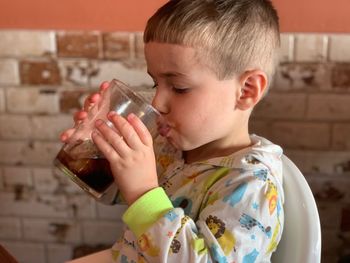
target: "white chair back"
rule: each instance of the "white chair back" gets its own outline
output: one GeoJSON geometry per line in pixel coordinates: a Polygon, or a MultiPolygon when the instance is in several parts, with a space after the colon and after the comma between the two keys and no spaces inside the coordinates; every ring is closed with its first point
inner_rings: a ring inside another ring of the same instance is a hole
{"type": "Polygon", "coordinates": [[[271,263],[319,263],[321,260],[321,232],[319,216],[314,197],[308,184],[301,172],[289,158],[283,155],[282,159],[283,167],[283,184],[285,197],[284,210],[285,220],[282,238],[278,246],[276,251],[272,256],[271,263]]]}

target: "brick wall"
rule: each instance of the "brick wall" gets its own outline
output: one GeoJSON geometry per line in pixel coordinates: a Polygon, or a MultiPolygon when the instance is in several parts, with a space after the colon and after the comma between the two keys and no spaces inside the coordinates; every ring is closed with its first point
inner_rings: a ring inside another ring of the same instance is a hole
{"type": "MultiPolygon", "coordinates": [[[[79,109],[86,95],[97,88],[102,81],[117,78],[131,85],[150,99],[152,80],[147,76],[143,54],[142,34],[138,32],[122,32],[104,33],[95,31],[87,32],[41,31],[13,31],[1,30],[0,38],[0,242],[6,247],[23,263],[60,263],[74,256],[110,245],[118,236],[122,227],[120,216],[125,207],[111,207],[98,204],[65,178],[58,177],[53,173],[52,161],[61,146],[58,140],[59,132],[72,126],[72,113],[79,109]]],[[[283,146],[287,155],[298,165],[305,175],[315,195],[321,216],[323,237],[323,263],[337,262],[337,258],[345,254],[350,242],[350,195],[348,189],[350,185],[350,126],[350,35],[320,34],[282,34],[281,62],[273,86],[268,97],[259,104],[252,118],[251,132],[260,134],[283,146]]]]}

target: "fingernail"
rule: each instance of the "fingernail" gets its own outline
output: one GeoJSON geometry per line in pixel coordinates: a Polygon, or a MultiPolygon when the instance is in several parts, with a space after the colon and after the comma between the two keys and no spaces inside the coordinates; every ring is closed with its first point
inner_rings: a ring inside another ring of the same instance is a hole
{"type": "Polygon", "coordinates": [[[105,82],[107,81],[103,82],[102,82],[100,86],[101,89],[105,89],[109,86],[109,82],[105,82]]]}
{"type": "Polygon", "coordinates": [[[137,116],[133,113],[130,113],[128,116],[129,119],[133,119],[137,116]]]}
{"type": "Polygon", "coordinates": [[[103,124],[103,121],[99,119],[98,120],[97,119],[95,123],[97,127],[98,126],[99,126],[103,124]]]}
{"type": "Polygon", "coordinates": [[[117,114],[115,111],[111,111],[108,113],[108,117],[111,117],[117,114]]]}
{"type": "Polygon", "coordinates": [[[66,141],[67,137],[67,135],[63,134],[61,136],[61,140],[64,141],[66,141]]]}

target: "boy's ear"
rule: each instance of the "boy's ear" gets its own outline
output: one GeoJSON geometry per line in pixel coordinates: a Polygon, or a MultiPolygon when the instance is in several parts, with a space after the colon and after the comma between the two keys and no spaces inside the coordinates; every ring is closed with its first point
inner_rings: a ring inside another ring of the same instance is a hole
{"type": "Polygon", "coordinates": [[[241,89],[238,91],[238,95],[236,107],[242,110],[247,110],[252,108],[259,102],[263,95],[267,87],[268,83],[267,77],[266,73],[260,70],[250,70],[245,72],[240,76],[239,81],[241,89]]]}

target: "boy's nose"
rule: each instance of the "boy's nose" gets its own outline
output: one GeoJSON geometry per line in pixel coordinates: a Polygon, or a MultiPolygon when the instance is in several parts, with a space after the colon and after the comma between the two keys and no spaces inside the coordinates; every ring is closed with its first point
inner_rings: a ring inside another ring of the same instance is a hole
{"type": "Polygon", "coordinates": [[[160,91],[159,87],[158,89],[157,89],[152,101],[152,106],[156,109],[162,114],[167,114],[169,111],[169,107],[167,101],[167,97],[165,93],[165,92],[160,91]]]}

